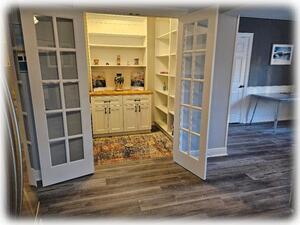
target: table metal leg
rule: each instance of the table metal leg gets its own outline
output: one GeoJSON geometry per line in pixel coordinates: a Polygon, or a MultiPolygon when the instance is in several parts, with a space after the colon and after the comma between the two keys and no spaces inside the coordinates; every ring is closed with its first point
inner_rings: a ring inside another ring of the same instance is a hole
{"type": "Polygon", "coordinates": [[[250,123],[251,126],[254,116],[254,115],[256,111],[257,106],[258,104],[259,98],[257,98],[255,104],[251,118],[250,123]]]}
{"type": "Polygon", "coordinates": [[[278,123],[278,117],[280,105],[280,101],[277,102],[277,103],[274,119],[274,125],[273,130],[274,128],[274,133],[276,133],[276,131],[278,123]]]}

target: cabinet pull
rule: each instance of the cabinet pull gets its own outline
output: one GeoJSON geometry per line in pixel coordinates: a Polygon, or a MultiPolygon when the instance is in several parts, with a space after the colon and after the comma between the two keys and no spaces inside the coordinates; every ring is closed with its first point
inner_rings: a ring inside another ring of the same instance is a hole
{"type": "Polygon", "coordinates": [[[105,106],[105,114],[107,114],[107,109],[106,111],[107,108],[105,106]]]}
{"type": "Polygon", "coordinates": [[[109,114],[111,114],[111,108],[109,108],[109,114]]]}
{"type": "Polygon", "coordinates": [[[141,108],[139,104],[139,112],[141,112],[141,108]]]}
{"type": "Polygon", "coordinates": [[[135,112],[137,112],[137,105],[135,105],[135,112]]]}

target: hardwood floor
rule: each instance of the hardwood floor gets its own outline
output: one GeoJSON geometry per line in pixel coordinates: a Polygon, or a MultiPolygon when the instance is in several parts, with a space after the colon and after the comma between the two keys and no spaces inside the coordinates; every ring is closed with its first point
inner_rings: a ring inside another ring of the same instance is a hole
{"type": "Polygon", "coordinates": [[[88,218],[103,217],[132,217],[136,218],[155,217],[222,217],[273,217],[282,218],[291,215],[291,211],[289,202],[293,167],[292,163],[293,141],[293,129],[289,123],[281,122],[275,135],[270,123],[247,126],[232,125],[229,130],[228,147],[229,157],[208,158],[208,178],[205,182],[175,163],[170,159],[153,159],[127,162],[111,165],[97,165],[95,174],[48,187],[39,189],[40,207],[41,217],[84,217],[88,218]]]}

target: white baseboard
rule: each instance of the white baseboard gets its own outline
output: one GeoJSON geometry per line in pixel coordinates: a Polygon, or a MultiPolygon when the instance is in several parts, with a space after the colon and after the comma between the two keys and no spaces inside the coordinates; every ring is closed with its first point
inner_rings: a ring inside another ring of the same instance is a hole
{"type": "Polygon", "coordinates": [[[229,155],[227,153],[227,147],[221,147],[219,148],[212,148],[207,150],[207,157],[214,157],[225,156],[229,155]]]}

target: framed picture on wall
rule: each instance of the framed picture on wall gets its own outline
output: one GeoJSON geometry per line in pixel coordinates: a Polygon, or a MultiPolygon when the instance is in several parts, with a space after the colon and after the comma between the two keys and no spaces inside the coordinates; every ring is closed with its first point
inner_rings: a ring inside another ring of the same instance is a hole
{"type": "Polygon", "coordinates": [[[292,60],[293,49],[293,45],[283,44],[273,44],[273,45],[270,64],[273,65],[290,65],[292,60]]]}

